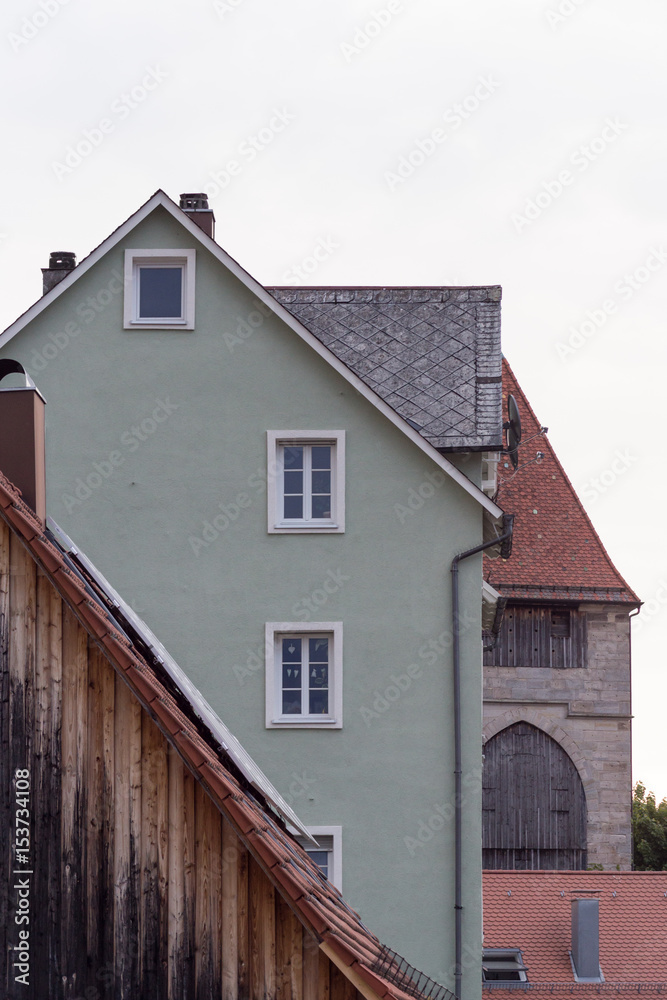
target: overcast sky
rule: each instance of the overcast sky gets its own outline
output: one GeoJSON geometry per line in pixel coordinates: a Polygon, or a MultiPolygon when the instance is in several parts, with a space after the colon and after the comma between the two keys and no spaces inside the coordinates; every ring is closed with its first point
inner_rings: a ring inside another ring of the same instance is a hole
{"type": "Polygon", "coordinates": [[[4,179],[0,212],[1,330],[41,294],[41,271],[51,250],[73,250],[80,260],[160,186],[176,201],[180,192],[207,190],[217,218],[217,241],[261,283],[503,285],[503,343],[505,352],[619,570],[646,603],[634,636],[634,773],[660,796],[667,795],[665,751],[667,592],[667,535],[660,512],[665,481],[663,390],[667,349],[663,300],[667,275],[666,191],[667,5],[659,0],[204,0],[193,2],[11,0],[2,7],[4,179]]]}

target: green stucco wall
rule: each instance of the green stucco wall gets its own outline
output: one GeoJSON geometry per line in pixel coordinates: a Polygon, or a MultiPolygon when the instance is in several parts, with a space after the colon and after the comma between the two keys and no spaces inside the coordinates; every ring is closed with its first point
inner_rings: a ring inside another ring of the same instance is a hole
{"type": "MultiPolygon", "coordinates": [[[[453,744],[450,563],[454,554],[481,542],[482,510],[476,502],[451,480],[414,498],[437,467],[275,315],[261,315],[250,292],[160,208],[124,241],[128,248],[197,247],[196,327],[192,332],[122,330],[123,247],[114,249],[6,346],[1,355],[22,360],[47,399],[47,505],[49,512],[145,620],[307,824],[343,826],[343,893],[379,938],[425,972],[451,986],[454,955],[453,744]],[[295,619],[344,622],[344,725],[342,730],[265,730],[264,622],[295,619]],[[265,490],[266,430],[283,428],[346,429],[346,534],[289,536],[268,534],[265,490]],[[193,542],[219,514],[217,536],[208,530],[206,547],[193,542]],[[321,602],[309,613],[304,602],[321,602]]],[[[481,880],[481,700],[480,563],[477,557],[461,565],[464,765],[464,947],[466,1000],[480,996],[481,880]]],[[[472,479],[479,477],[479,459],[472,456],[461,465],[472,479]]]]}

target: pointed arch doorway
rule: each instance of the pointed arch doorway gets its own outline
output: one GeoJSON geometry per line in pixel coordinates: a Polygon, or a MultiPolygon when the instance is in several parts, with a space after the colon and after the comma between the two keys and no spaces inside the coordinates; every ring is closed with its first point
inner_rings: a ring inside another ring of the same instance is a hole
{"type": "Polygon", "coordinates": [[[487,741],[484,748],[483,789],[483,866],[487,869],[585,869],[587,862],[586,825],[587,821],[585,792],[578,771],[566,751],[547,733],[526,722],[518,722],[501,731],[487,741]]]}

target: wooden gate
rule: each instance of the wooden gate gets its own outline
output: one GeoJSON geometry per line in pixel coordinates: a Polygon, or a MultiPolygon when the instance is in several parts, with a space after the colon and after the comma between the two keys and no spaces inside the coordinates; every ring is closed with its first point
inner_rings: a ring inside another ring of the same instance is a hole
{"type": "Polygon", "coordinates": [[[519,722],[501,731],[486,743],[483,777],[483,866],[488,869],[585,869],[587,864],[586,847],[586,804],[584,788],[577,770],[569,756],[547,733],[525,722],[519,722]]]}

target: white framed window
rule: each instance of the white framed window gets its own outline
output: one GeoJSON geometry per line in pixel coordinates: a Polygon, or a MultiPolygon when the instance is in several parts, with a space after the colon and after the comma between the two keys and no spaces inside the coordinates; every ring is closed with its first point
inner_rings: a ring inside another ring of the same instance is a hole
{"type": "Polygon", "coordinates": [[[341,430],[304,431],[300,430],[267,431],[268,477],[268,533],[343,533],[345,529],[345,432],[341,430]]]}
{"type": "Polygon", "coordinates": [[[342,728],[342,623],[309,623],[271,622],[266,624],[265,638],[266,650],[266,728],[342,728]]]}
{"type": "Polygon", "coordinates": [[[484,983],[492,982],[498,985],[514,986],[516,988],[521,988],[519,984],[525,984],[523,988],[529,988],[526,974],[528,970],[523,961],[521,950],[517,948],[501,949],[490,948],[483,950],[482,963],[482,977],[484,983]]]}
{"type": "Polygon", "coordinates": [[[194,329],[195,307],[195,250],[159,249],[125,250],[125,268],[124,329],[194,329]]]}
{"type": "Polygon", "coordinates": [[[308,831],[317,842],[317,848],[305,837],[296,834],[295,838],[301,845],[332,884],[342,891],[342,826],[307,826],[308,831]]]}

